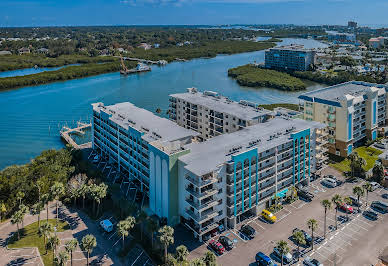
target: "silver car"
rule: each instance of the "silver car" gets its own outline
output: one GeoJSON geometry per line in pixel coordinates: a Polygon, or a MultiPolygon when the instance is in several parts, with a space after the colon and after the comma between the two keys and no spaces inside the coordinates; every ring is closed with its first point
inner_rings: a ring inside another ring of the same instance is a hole
{"type": "Polygon", "coordinates": [[[306,257],[303,262],[303,265],[310,266],[322,266],[324,265],[317,260],[318,259],[313,259],[309,257],[306,257]]]}

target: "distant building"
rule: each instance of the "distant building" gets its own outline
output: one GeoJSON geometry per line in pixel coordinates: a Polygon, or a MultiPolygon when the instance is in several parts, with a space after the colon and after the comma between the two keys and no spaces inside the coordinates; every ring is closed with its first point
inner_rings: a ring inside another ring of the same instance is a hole
{"type": "Polygon", "coordinates": [[[13,52],[7,51],[0,51],[0,55],[11,55],[12,53],[13,52]]]}
{"type": "Polygon", "coordinates": [[[357,28],[358,24],[356,23],[358,22],[350,21],[348,23],[348,28],[357,28]]]}
{"type": "Polygon", "coordinates": [[[49,52],[49,49],[45,48],[40,48],[36,51],[39,53],[46,54],[49,52]]]}
{"type": "Polygon", "coordinates": [[[277,69],[294,70],[301,71],[305,71],[309,69],[311,65],[315,64],[316,51],[311,49],[307,49],[302,45],[291,45],[287,46],[282,46],[269,49],[265,53],[265,68],[277,69]]]}
{"type": "Polygon", "coordinates": [[[29,54],[31,52],[29,48],[27,48],[23,47],[23,48],[18,49],[18,53],[21,55],[22,54],[29,54]]]}
{"type": "Polygon", "coordinates": [[[143,48],[141,49],[148,50],[152,48],[153,47],[149,44],[145,43],[141,43],[138,47],[139,48],[143,48]]]}
{"type": "Polygon", "coordinates": [[[383,46],[384,46],[385,41],[385,37],[380,37],[382,36],[375,38],[370,38],[369,41],[369,46],[372,48],[376,48],[374,49],[381,48],[383,46]]]}
{"type": "Polygon", "coordinates": [[[329,32],[328,33],[328,40],[336,44],[356,44],[356,36],[355,34],[347,33],[329,32]]]}

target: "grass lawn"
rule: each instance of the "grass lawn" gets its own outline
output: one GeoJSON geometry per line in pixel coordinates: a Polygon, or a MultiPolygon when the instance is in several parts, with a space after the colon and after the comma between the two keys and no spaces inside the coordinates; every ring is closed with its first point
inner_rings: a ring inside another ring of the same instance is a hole
{"type": "MultiPolygon", "coordinates": [[[[34,247],[38,247],[40,253],[43,261],[45,265],[53,265],[53,254],[51,250],[48,250],[47,254],[45,254],[44,239],[43,237],[39,237],[38,232],[38,222],[35,222],[26,226],[20,230],[20,240],[18,240],[17,231],[10,239],[8,245],[9,248],[15,248],[34,247]]],[[[70,229],[68,223],[63,221],[59,220],[57,228],[57,232],[62,232],[66,230],[70,229]]],[[[55,226],[55,219],[49,219],[48,222],[55,226]]],[[[41,223],[42,224],[46,222],[46,220],[42,220],[41,223]]]]}
{"type": "MultiPolygon", "coordinates": [[[[378,158],[378,156],[383,152],[379,150],[371,147],[360,147],[354,150],[355,151],[356,151],[360,157],[364,158],[366,162],[366,166],[364,166],[364,170],[368,171],[369,170],[374,166],[375,162],[378,158]]],[[[350,166],[350,161],[347,159],[345,159],[340,162],[329,165],[331,166],[338,170],[342,172],[347,172],[351,171],[350,166]]]]}

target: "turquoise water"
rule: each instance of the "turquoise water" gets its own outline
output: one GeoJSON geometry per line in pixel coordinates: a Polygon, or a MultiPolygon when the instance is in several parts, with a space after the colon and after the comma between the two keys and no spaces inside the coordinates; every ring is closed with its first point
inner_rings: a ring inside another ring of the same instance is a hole
{"type": "Polygon", "coordinates": [[[73,64],[69,65],[58,67],[37,68],[31,68],[21,69],[9,71],[0,72],[0,78],[8,77],[21,76],[27,75],[40,73],[46,71],[52,71],[60,69],[65,67],[77,65],[81,65],[79,64],[73,64]]]}
{"type": "MultiPolygon", "coordinates": [[[[32,87],[27,87],[0,93],[0,169],[12,164],[18,164],[25,163],[45,149],[64,147],[59,137],[59,130],[63,125],[74,126],[78,120],[89,121],[91,116],[91,103],[102,101],[106,104],[113,104],[118,102],[129,101],[140,107],[153,111],[160,107],[165,112],[168,107],[168,94],[183,92],[189,87],[196,87],[200,90],[214,90],[235,100],[245,99],[261,103],[298,102],[297,97],[301,92],[283,92],[275,89],[263,88],[258,89],[239,86],[236,82],[227,76],[227,69],[251,62],[264,62],[264,51],[231,55],[221,55],[211,59],[197,59],[186,62],[175,62],[163,67],[152,66],[152,71],[145,73],[123,77],[118,72],[105,74],[86,78],[32,87]]],[[[303,43],[307,46],[320,46],[321,44],[312,40],[287,40],[281,44],[294,43],[303,43]]],[[[319,84],[311,83],[307,90],[323,87],[319,84]]]]}

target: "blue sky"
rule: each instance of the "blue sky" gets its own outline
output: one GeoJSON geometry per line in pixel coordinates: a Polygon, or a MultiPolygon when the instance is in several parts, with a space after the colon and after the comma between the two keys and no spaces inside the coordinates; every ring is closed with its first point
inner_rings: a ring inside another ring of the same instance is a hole
{"type": "Polygon", "coordinates": [[[236,24],[240,23],[249,24],[275,24],[288,23],[313,25],[318,24],[345,24],[349,20],[355,20],[364,25],[388,25],[388,0],[251,0],[108,0],[0,0],[0,26],[36,26],[77,25],[129,25],[194,24],[236,24]]]}

